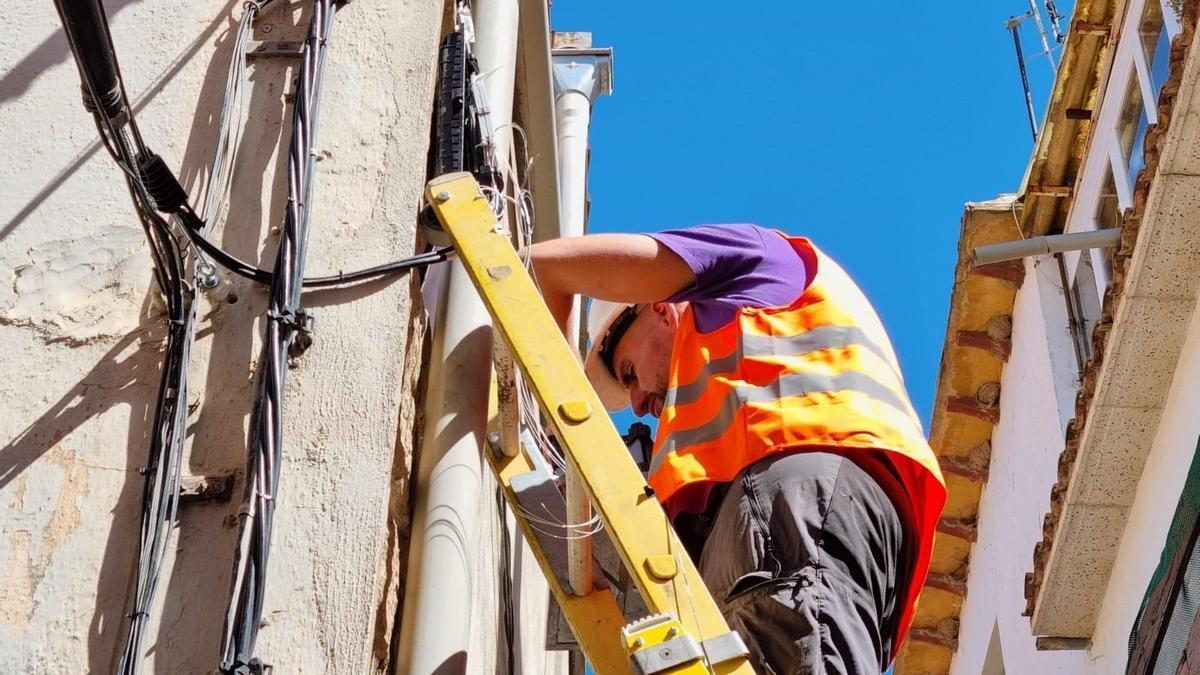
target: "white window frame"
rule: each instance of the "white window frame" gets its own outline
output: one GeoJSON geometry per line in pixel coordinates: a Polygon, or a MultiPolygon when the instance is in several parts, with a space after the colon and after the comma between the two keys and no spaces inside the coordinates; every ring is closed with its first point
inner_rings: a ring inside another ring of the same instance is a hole
{"type": "MultiPolygon", "coordinates": [[[[1076,198],[1069,210],[1065,233],[1084,232],[1097,229],[1095,218],[1106,168],[1111,170],[1120,209],[1131,208],[1133,187],[1129,176],[1127,161],[1122,155],[1118,124],[1131,78],[1135,79],[1141,91],[1143,108],[1149,125],[1157,124],[1157,92],[1151,90],[1149,65],[1142,43],[1139,24],[1147,2],[1158,2],[1162,10],[1164,30],[1168,33],[1168,43],[1181,29],[1168,0],[1131,0],[1127,6],[1121,29],[1117,34],[1117,41],[1108,83],[1104,91],[1092,141],[1089,145],[1075,188],[1076,198]]],[[[1074,286],[1080,254],[1090,255],[1093,269],[1097,276],[1095,285],[1100,303],[1110,280],[1105,270],[1103,249],[1095,249],[1088,251],[1063,253],[1068,275],[1068,284],[1074,286]]]]}

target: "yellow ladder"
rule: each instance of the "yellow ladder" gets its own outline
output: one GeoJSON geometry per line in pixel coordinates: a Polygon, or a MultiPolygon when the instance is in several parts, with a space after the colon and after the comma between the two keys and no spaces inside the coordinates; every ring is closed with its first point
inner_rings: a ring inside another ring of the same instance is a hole
{"type": "MultiPolygon", "coordinates": [[[[434,178],[427,186],[427,198],[492,318],[499,337],[500,364],[515,362],[567,458],[569,473],[576,474],[582,486],[651,615],[628,623],[610,589],[593,587],[584,594],[574,594],[521,505],[514,483],[535,472],[535,461],[513,442],[516,423],[511,405],[501,404],[503,451],[485,453],[557,601],[587,658],[597,673],[752,673],[741,638],[730,630],[657,500],[644,480],[507,236],[499,232],[497,220],[474,178],[467,172],[434,178]]],[[[508,377],[499,372],[500,388],[508,377]]]]}

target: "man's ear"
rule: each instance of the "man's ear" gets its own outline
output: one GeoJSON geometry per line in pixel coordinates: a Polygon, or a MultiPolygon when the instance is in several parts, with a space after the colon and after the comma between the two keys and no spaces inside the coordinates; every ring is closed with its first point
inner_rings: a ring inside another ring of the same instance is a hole
{"type": "Polygon", "coordinates": [[[673,328],[678,323],[678,310],[675,304],[665,301],[661,301],[652,304],[650,307],[655,314],[657,318],[673,328]]]}

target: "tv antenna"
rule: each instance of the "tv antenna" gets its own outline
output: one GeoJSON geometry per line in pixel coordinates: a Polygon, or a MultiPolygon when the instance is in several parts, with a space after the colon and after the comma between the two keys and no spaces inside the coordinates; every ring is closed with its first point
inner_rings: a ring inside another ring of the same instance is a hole
{"type": "Polygon", "coordinates": [[[1033,19],[1037,29],[1042,49],[1039,55],[1045,55],[1053,73],[1057,71],[1057,64],[1054,59],[1054,50],[1050,44],[1049,34],[1053,34],[1056,46],[1065,41],[1065,35],[1061,28],[1062,17],[1052,0],[1046,0],[1044,4],[1049,20],[1044,23],[1036,0],[1029,0],[1029,10],[1025,13],[1009,17],[1004,24],[1012,35],[1031,132],[1035,143],[1038,135],[1037,120],[1026,68],[1025,57],[1020,37],[1020,25],[1028,19],[1033,19]],[[1046,28],[1046,23],[1050,26],[1049,33],[1046,28]]]}

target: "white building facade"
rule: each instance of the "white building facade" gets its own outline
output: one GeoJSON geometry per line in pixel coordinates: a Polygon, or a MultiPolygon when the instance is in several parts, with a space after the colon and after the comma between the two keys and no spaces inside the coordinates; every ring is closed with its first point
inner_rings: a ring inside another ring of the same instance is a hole
{"type": "Polygon", "coordinates": [[[979,475],[977,506],[963,541],[969,553],[955,573],[961,584],[954,615],[943,614],[923,642],[950,658],[914,660],[905,672],[998,673],[1200,673],[1194,569],[1200,570],[1200,554],[1195,556],[1197,451],[1200,434],[1200,322],[1195,311],[1200,285],[1200,47],[1195,40],[1197,2],[1131,0],[1117,3],[1077,2],[1047,115],[1020,193],[967,209],[950,328],[938,400],[962,385],[946,375],[971,369],[971,348],[962,338],[971,307],[997,301],[994,292],[970,286],[971,276],[995,272],[969,263],[974,247],[1016,238],[1117,228],[1119,246],[1023,258],[1006,264],[1017,289],[994,310],[1011,316],[1011,334],[1002,336],[997,365],[998,396],[975,410],[950,407],[935,411],[934,433],[941,424],[942,456],[957,454],[952,441],[986,416],[990,458],[979,475]]]}

